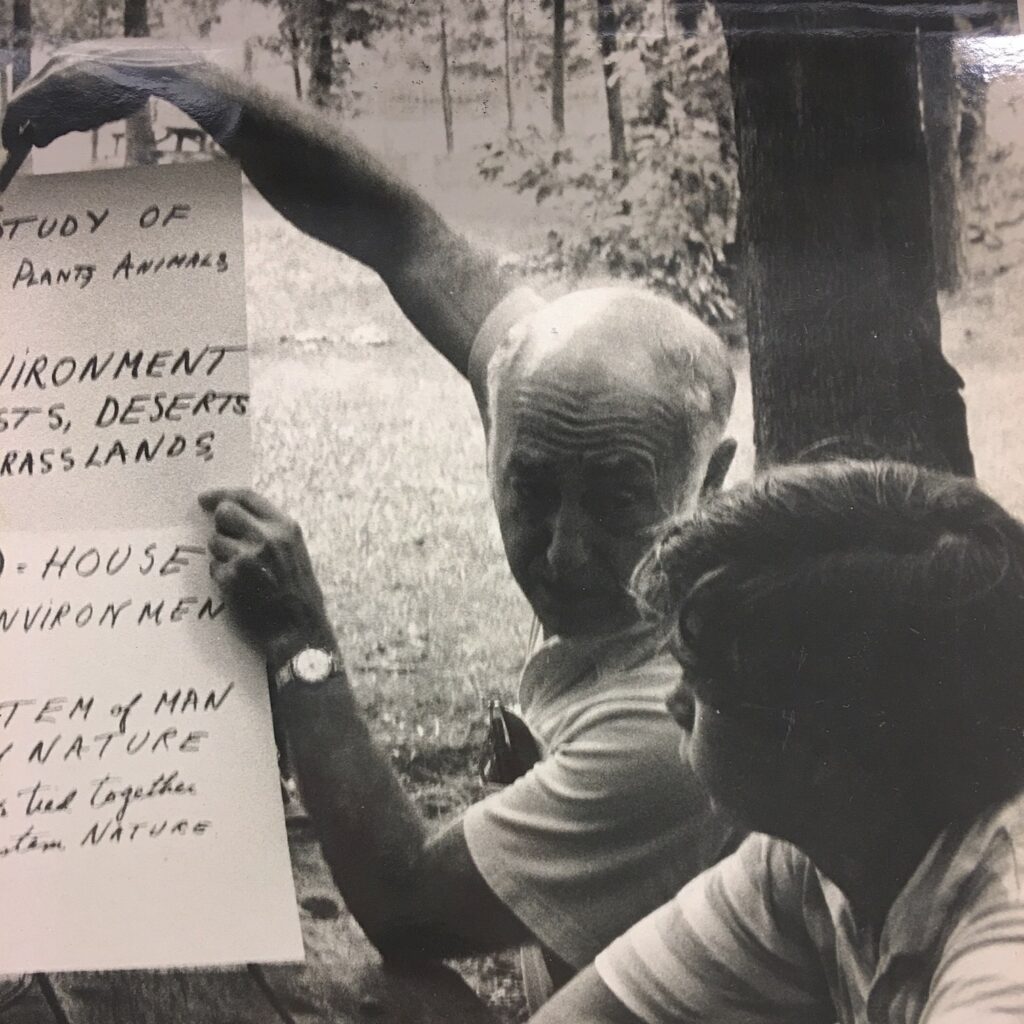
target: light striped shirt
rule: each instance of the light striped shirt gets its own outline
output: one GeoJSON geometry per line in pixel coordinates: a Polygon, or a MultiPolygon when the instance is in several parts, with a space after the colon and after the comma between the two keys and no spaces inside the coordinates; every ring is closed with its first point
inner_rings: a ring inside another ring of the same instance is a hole
{"type": "Polygon", "coordinates": [[[732,1024],[1007,1024],[1024,1020],[1024,798],[1024,794],[982,816],[966,833],[949,831],[939,837],[891,907],[878,940],[856,926],[846,897],[791,844],[761,835],[750,836],[736,853],[683,888],[676,898],[643,920],[596,958],[597,972],[617,998],[647,1024],[727,1021],[732,1024]]]}

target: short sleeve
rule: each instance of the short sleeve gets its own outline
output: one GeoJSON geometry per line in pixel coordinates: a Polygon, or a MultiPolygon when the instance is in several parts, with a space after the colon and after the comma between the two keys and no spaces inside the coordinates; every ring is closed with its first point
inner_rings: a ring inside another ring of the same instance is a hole
{"type": "Polygon", "coordinates": [[[1014,863],[994,884],[989,878],[982,893],[970,892],[971,907],[960,909],[964,920],[950,934],[934,974],[928,1002],[920,1018],[921,1024],[985,1024],[1024,1019],[1024,902],[1018,877],[1019,868],[1014,863]]]}
{"type": "Polygon", "coordinates": [[[711,811],[695,779],[679,757],[679,730],[660,706],[592,714],[573,731],[573,737],[514,784],[470,808],[463,820],[467,844],[479,871],[493,891],[549,950],[578,969],[586,965],[609,941],[670,896],[706,865],[713,849],[720,851],[729,829],[711,811]]]}
{"type": "Polygon", "coordinates": [[[692,1024],[726,1020],[733,1024],[829,1024],[835,1017],[821,958],[805,925],[803,909],[809,866],[804,856],[787,844],[762,835],[752,835],[735,853],[688,884],[673,900],[646,917],[596,958],[596,969],[607,987],[627,1008],[648,1024],[692,1024]]]}
{"type": "Polygon", "coordinates": [[[470,352],[467,375],[482,416],[486,423],[487,407],[487,372],[491,357],[507,336],[512,327],[531,313],[544,306],[545,302],[538,293],[527,287],[520,287],[507,294],[488,315],[479,329],[470,352]]]}

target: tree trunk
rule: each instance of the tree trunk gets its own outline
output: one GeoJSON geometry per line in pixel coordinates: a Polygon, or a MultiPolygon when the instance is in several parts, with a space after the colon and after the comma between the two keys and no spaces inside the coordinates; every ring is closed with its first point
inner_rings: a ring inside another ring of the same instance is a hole
{"type": "Polygon", "coordinates": [[[515,126],[512,73],[510,10],[510,0],[503,0],[503,29],[504,51],[504,81],[507,116],[507,131],[512,132],[515,126]]]}
{"type": "Polygon", "coordinates": [[[293,86],[297,100],[301,101],[303,97],[303,90],[300,65],[302,42],[298,27],[294,9],[289,9],[281,26],[281,31],[288,51],[289,63],[292,72],[293,86]]]}
{"type": "Polygon", "coordinates": [[[828,454],[898,457],[967,474],[973,471],[959,376],[943,357],[940,342],[926,152],[920,116],[914,31],[811,32],[805,4],[799,29],[780,30],[767,9],[720,0],[719,8],[727,32],[739,149],[740,217],[758,465],[763,466],[828,454]]]}
{"type": "Polygon", "coordinates": [[[12,86],[15,91],[31,74],[32,26],[31,0],[14,0],[12,25],[13,29],[12,36],[13,59],[12,66],[12,86]]]}
{"type": "Polygon", "coordinates": [[[960,216],[958,197],[958,136],[959,100],[951,35],[937,33],[919,35],[918,48],[922,117],[930,174],[930,186],[937,287],[941,290],[951,292],[956,290],[960,282],[962,259],[960,216]]]}
{"type": "Polygon", "coordinates": [[[565,132],[565,23],[566,17],[565,0],[553,0],[552,70],[552,127],[556,136],[560,136],[565,132]]]}
{"type": "MultiPolygon", "coordinates": [[[[146,102],[140,110],[126,119],[125,150],[125,165],[130,166],[155,164],[157,160],[157,152],[150,108],[150,104],[146,102]]],[[[148,37],[150,32],[148,21],[148,0],[125,0],[123,25],[125,37],[138,38],[148,37]]]]}
{"type": "Polygon", "coordinates": [[[446,152],[450,155],[454,150],[454,133],[452,100],[450,84],[449,61],[445,10],[442,4],[440,11],[440,45],[441,79],[440,88],[446,147],[446,152]]]}
{"type": "Polygon", "coordinates": [[[616,163],[622,166],[625,162],[627,155],[624,118],[622,104],[620,74],[616,66],[618,21],[613,0],[597,0],[597,28],[601,52],[609,129],[611,158],[616,163]]]}
{"type": "Polygon", "coordinates": [[[309,98],[315,106],[324,107],[328,105],[333,85],[334,60],[333,49],[334,37],[333,0],[316,0],[314,14],[310,64],[309,98]]]}
{"type": "Polygon", "coordinates": [[[9,50],[10,41],[7,32],[8,25],[0,25],[0,122],[1,124],[7,107],[9,97],[8,92],[8,73],[7,69],[10,57],[9,50]]]}

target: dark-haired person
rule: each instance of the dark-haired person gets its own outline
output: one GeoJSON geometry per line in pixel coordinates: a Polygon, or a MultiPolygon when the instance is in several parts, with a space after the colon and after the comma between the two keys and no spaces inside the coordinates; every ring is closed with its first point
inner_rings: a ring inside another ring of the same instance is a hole
{"type": "Polygon", "coordinates": [[[736,1024],[999,1024],[1024,1017],[1024,527],[971,482],[900,464],[850,462],[779,470],[707,504],[693,519],[668,528],[638,571],[637,589],[675,634],[697,715],[685,755],[715,802],[757,833],[610,946],[535,1018],[536,1024],[728,1022],[736,1024]]]}
{"type": "Polygon", "coordinates": [[[735,445],[721,440],[735,385],[723,345],[709,329],[671,303],[630,288],[590,289],[546,303],[528,289],[515,289],[493,262],[454,233],[423,200],[323,117],[282,102],[180,51],[104,48],[59,55],[11,101],[4,123],[4,143],[12,149],[123,116],[154,94],[177,104],[217,138],[269,200],[299,228],[377,269],[412,322],[471,383],[487,430],[489,477],[508,563],[549,638],[525,668],[519,692],[524,714],[545,755],[537,767],[442,831],[431,834],[372,742],[353,695],[298,526],[252,492],[213,493],[203,499],[214,520],[213,570],[238,618],[265,655],[277,687],[275,715],[288,737],[302,792],[342,896],[371,941],[391,957],[448,957],[538,942],[547,956],[528,956],[531,1004],[539,1004],[551,989],[548,967],[561,980],[590,962],[600,949],[733,845],[737,832],[714,815],[692,774],[678,757],[678,731],[664,706],[681,670],[639,618],[627,584],[657,524],[692,507],[702,488],[720,484],[735,445]]]}

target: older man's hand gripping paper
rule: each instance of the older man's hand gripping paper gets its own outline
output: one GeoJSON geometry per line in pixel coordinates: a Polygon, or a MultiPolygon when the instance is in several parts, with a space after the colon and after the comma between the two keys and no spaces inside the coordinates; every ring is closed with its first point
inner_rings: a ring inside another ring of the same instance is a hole
{"type": "Polygon", "coordinates": [[[334,653],[330,671],[317,685],[299,682],[279,688],[274,698],[278,717],[284,722],[306,805],[318,829],[327,860],[344,899],[370,939],[388,956],[455,955],[512,945],[530,938],[527,930],[490,890],[473,866],[459,824],[432,838],[399,785],[386,758],[372,742],[348,682],[299,525],[251,490],[218,490],[201,495],[201,506],[212,515],[215,529],[209,544],[212,572],[237,623],[264,654],[272,681],[301,651],[314,649],[334,653]]]}
{"type": "Polygon", "coordinates": [[[298,524],[277,510],[270,502],[248,489],[206,491],[199,500],[202,507],[213,515],[216,530],[210,542],[211,574],[223,592],[242,631],[272,660],[286,660],[294,651],[283,653],[297,642],[317,641],[333,647],[333,633],[325,611],[323,597],[298,524]]]}

